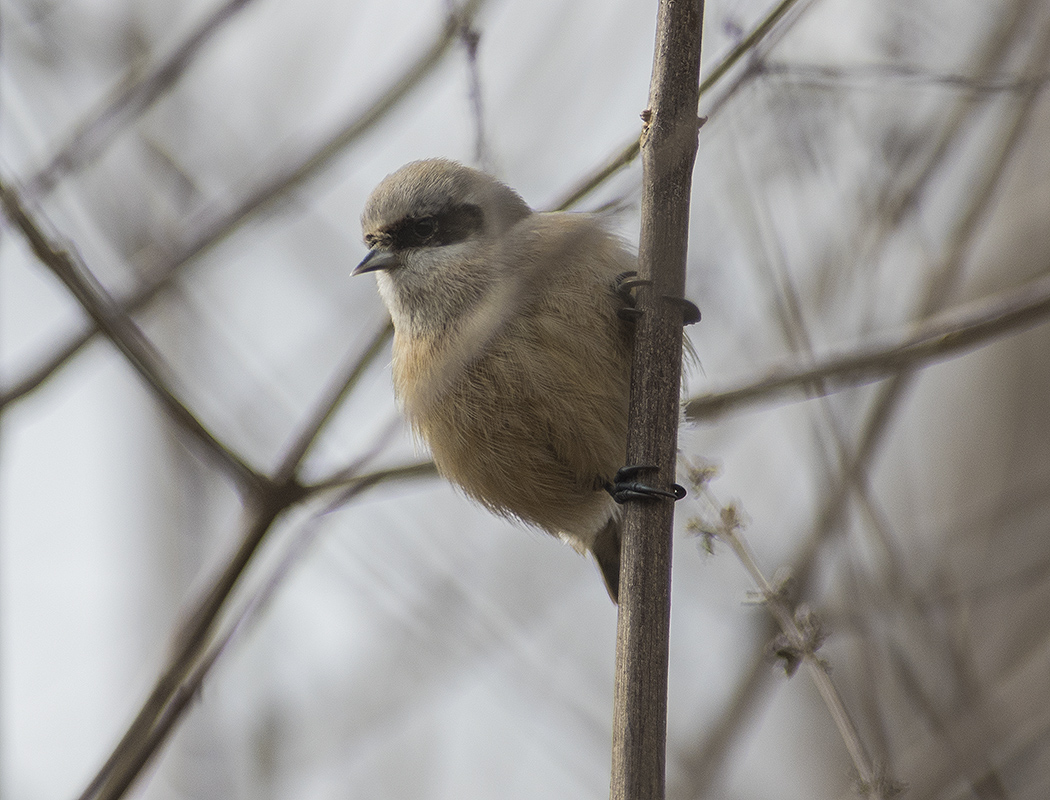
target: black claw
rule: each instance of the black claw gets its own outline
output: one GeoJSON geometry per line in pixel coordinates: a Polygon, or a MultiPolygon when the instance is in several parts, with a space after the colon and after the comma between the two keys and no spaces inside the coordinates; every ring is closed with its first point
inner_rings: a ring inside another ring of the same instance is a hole
{"type": "MultiPolygon", "coordinates": [[[[620,309],[617,313],[620,318],[630,321],[636,321],[644,312],[636,308],[636,299],[632,291],[641,286],[647,286],[652,284],[651,280],[639,278],[636,272],[624,272],[617,276],[614,285],[614,290],[624,302],[626,308],[620,309]]],[[[681,306],[683,314],[683,324],[687,326],[699,322],[701,318],[701,313],[698,307],[690,301],[683,298],[673,297],[665,297],[663,298],[681,306]]]]}
{"type": "Polygon", "coordinates": [[[615,284],[618,289],[623,283],[629,279],[637,278],[638,272],[633,270],[631,271],[626,271],[616,276],[615,284]]]}
{"type": "Polygon", "coordinates": [[[639,279],[636,272],[631,271],[619,274],[615,281],[614,290],[625,306],[617,310],[617,316],[621,319],[634,324],[642,315],[643,311],[636,308],[636,301],[633,291],[637,287],[651,283],[651,281],[639,279]]]}
{"type": "Polygon", "coordinates": [[[617,310],[617,316],[621,319],[630,322],[635,322],[645,313],[641,310],[633,307],[625,307],[617,310]]]}
{"type": "Polygon", "coordinates": [[[701,313],[698,307],[690,301],[686,299],[675,299],[683,305],[683,324],[686,326],[694,324],[701,320],[701,313]]]}
{"type": "Polygon", "coordinates": [[[686,495],[686,490],[678,484],[672,484],[672,491],[657,489],[633,479],[642,471],[656,469],[650,465],[632,465],[621,468],[617,473],[613,482],[604,487],[617,503],[621,504],[634,500],[655,500],[663,498],[670,499],[675,501],[683,499],[686,495]]]}
{"type": "Polygon", "coordinates": [[[614,283],[614,291],[620,298],[628,308],[634,308],[636,301],[633,291],[637,287],[650,284],[651,281],[638,278],[636,272],[631,271],[619,274],[614,283]]]}
{"type": "Polygon", "coordinates": [[[625,273],[617,278],[617,290],[623,293],[627,293],[640,286],[652,285],[652,280],[638,278],[635,273],[625,273]],[[627,277],[631,275],[635,275],[635,277],[627,277]]]}

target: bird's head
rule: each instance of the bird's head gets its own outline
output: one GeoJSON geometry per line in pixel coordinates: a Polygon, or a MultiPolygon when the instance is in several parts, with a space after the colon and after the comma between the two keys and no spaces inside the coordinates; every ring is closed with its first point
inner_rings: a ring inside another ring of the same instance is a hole
{"type": "Polygon", "coordinates": [[[381,294],[391,311],[396,326],[409,324],[417,329],[445,329],[488,289],[494,267],[493,254],[503,234],[533,212],[515,191],[485,173],[445,159],[432,159],[409,163],[382,180],[367,200],[362,216],[362,229],[369,252],[352,274],[377,272],[381,294]]]}

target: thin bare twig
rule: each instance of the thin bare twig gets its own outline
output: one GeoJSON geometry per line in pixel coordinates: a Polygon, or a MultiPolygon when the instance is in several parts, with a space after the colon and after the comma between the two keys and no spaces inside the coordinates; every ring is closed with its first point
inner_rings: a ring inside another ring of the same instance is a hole
{"type": "MultiPolygon", "coordinates": [[[[459,36],[466,52],[468,75],[468,93],[474,126],[474,149],[473,162],[482,169],[489,169],[489,155],[486,143],[480,73],[478,58],[478,50],[482,35],[472,24],[472,20],[464,18],[459,30],[459,36]]],[[[460,14],[453,0],[446,0],[449,18],[459,18],[460,14]]]]}
{"type": "MultiPolygon", "coordinates": [[[[381,349],[389,334],[382,330],[336,390],[323,400],[316,415],[305,426],[302,434],[294,440],[278,474],[279,480],[269,481],[257,474],[207,432],[174,394],[162,362],[138,329],[94,281],[82,276],[70,254],[52,245],[24,210],[17,195],[0,185],[7,214],[21,228],[40,259],[57,273],[88,311],[100,330],[108,334],[153,388],[175,419],[208,446],[208,451],[225,456],[223,462],[251,488],[253,514],[239,548],[195,605],[176,641],[176,654],[164,671],[146,702],[103,768],[84,792],[83,798],[119,797],[156,749],[193,694],[186,689],[186,677],[192,669],[230,595],[278,514],[308,494],[294,481],[294,471],[335,406],[381,349]]],[[[355,485],[360,486],[398,477],[411,477],[434,474],[431,465],[406,469],[385,470],[367,479],[357,476],[355,485]]],[[[198,673],[202,680],[206,667],[198,673]]]]}
{"type": "Polygon", "coordinates": [[[222,27],[249,4],[252,0],[227,0],[198,25],[176,49],[144,75],[129,74],[111,94],[77,126],[67,141],[31,179],[26,182],[25,195],[32,199],[38,199],[52,190],[61,178],[80,169],[100,154],[104,147],[116,137],[119,132],[176,83],[205,45],[222,27]]]}
{"type": "Polygon", "coordinates": [[[795,86],[809,85],[834,87],[853,90],[868,89],[880,91],[899,91],[901,85],[916,84],[923,86],[940,86],[955,90],[964,90],[970,93],[998,93],[1024,91],[1045,86],[1050,79],[1050,74],[1044,73],[1032,75],[976,76],[955,73],[937,72],[924,67],[895,64],[873,64],[844,67],[811,64],[766,62],[755,67],[760,76],[787,76],[795,86]]]}
{"type": "Polygon", "coordinates": [[[219,464],[244,492],[257,491],[266,480],[253,468],[205,427],[179,398],[174,377],[160,355],[131,319],[112,299],[84,265],[67,250],[55,244],[25,208],[18,193],[0,178],[0,201],[9,220],[22,234],[36,256],[68,289],[95,324],[113,343],[145,382],[175,424],[197,441],[208,458],[219,464]]]}
{"type": "Polygon", "coordinates": [[[798,0],[781,0],[763,19],[742,38],[722,60],[712,68],[701,84],[701,96],[718,82],[741,60],[752,51],[772,33],[774,29],[785,16],[797,4],[798,0]]]}
{"type": "MultiPolygon", "coordinates": [[[[460,10],[456,18],[447,20],[430,47],[406,67],[404,71],[361,112],[355,115],[305,157],[290,167],[280,171],[248,193],[233,207],[221,212],[206,212],[192,225],[194,233],[158,266],[148,271],[151,276],[136,290],[120,301],[120,306],[129,314],[148,306],[176,277],[183,267],[234,233],[249,219],[289,192],[315,177],[330,166],[335,158],[367,132],[414,89],[442,59],[456,40],[460,27],[475,17],[485,0],[468,0],[460,10]]],[[[98,328],[92,328],[77,335],[0,395],[0,409],[26,396],[42,384],[94,337],[98,328]]]]}
{"type": "MultiPolygon", "coordinates": [[[[436,467],[432,461],[422,461],[417,463],[383,470],[377,470],[375,474],[380,475],[382,481],[405,479],[428,478],[437,477],[438,473],[436,467]]],[[[359,478],[345,470],[341,470],[315,483],[308,484],[306,488],[311,494],[327,491],[354,484],[359,478]]]]}
{"type": "MultiPolygon", "coordinates": [[[[947,255],[931,277],[917,314],[918,319],[926,318],[943,305],[960,279],[967,254],[984,218],[992,207],[992,199],[1031,117],[1037,90],[1031,89],[1022,96],[1004,123],[1004,134],[997,149],[989,155],[983,177],[967,196],[968,202],[963,209],[950,240],[947,255]]],[[[862,479],[886,431],[890,420],[915,373],[914,368],[898,371],[880,390],[871,405],[866,422],[845,466],[840,481],[833,487],[822,508],[815,529],[796,560],[798,581],[804,596],[815,564],[817,551],[836,528],[850,493],[862,479]]],[[[1050,26],[1027,62],[1033,66],[1045,64],[1050,53],[1050,26]]],[[[889,209],[895,215],[913,206],[921,187],[929,178],[924,174],[923,180],[889,209]]],[[[934,156],[938,162],[949,147],[945,144],[935,148],[934,156]]]]}
{"type": "Polygon", "coordinates": [[[354,356],[315,404],[315,411],[303,422],[299,433],[293,436],[274,476],[275,483],[284,483],[292,478],[310,448],[341,402],[356,386],[366,370],[384,349],[392,336],[393,324],[388,320],[367,345],[363,352],[354,356]]]}
{"type": "Polygon", "coordinates": [[[81,800],[114,800],[125,792],[139,772],[155,755],[186,708],[226,642],[211,645],[211,656],[204,652],[212,640],[214,629],[230,598],[279,515],[290,506],[318,493],[342,486],[344,491],[327,505],[330,509],[346,503],[365,489],[384,482],[436,475],[432,462],[361,473],[359,467],[354,467],[337,483],[320,483],[308,488],[301,486],[294,476],[310,446],[341,400],[353,386],[388,338],[384,327],[355,361],[342,380],[333,385],[293,441],[268,489],[250,498],[249,520],[236,550],[193,604],[174,640],[172,656],[139,713],[94,779],[81,795],[81,800]]]}
{"type": "MultiPolygon", "coordinates": [[[[742,526],[737,509],[731,505],[719,508],[717,523],[706,531],[728,545],[744,567],[759,590],[760,597],[782,631],[783,638],[774,642],[775,654],[784,659],[788,673],[792,675],[799,663],[804,664],[827,707],[842,738],[859,777],[859,782],[864,795],[874,800],[891,796],[899,792],[899,787],[877,770],[862,741],[856,726],[832,680],[827,665],[816,654],[824,639],[824,634],[818,620],[803,606],[793,609],[784,592],[766,578],[740,531],[742,526]]],[[[701,483],[694,488],[700,492],[709,492],[701,483]]],[[[718,507],[718,502],[709,496],[707,501],[718,507]]]]}
{"type": "Polygon", "coordinates": [[[174,652],[137,715],[96,775],[81,794],[78,800],[115,800],[121,796],[151,757],[164,738],[157,736],[158,725],[178,698],[184,708],[191,698],[181,691],[186,679],[207,643],[220,609],[246,565],[281,510],[274,505],[252,508],[237,554],[224,568],[218,579],[208,586],[203,595],[194,604],[194,610],[184,622],[173,643],[174,652]]]}
{"type": "MultiPolygon", "coordinates": [[[[885,428],[891,410],[905,385],[896,377],[879,396],[856,444],[850,450],[840,479],[829,493],[809,539],[793,560],[793,571],[798,580],[798,596],[805,597],[809,591],[808,584],[817,554],[833,532],[850,488],[857,485],[885,428]]],[[[942,277],[931,284],[924,313],[928,315],[936,308],[945,288],[952,282],[947,276],[957,274],[966,243],[979,228],[979,219],[987,208],[994,187],[1002,175],[1004,166],[1023,130],[1032,106],[1032,94],[1019,100],[1014,117],[1005,123],[1006,135],[998,152],[988,161],[991,165],[982,184],[966,197],[971,200],[970,208],[963,213],[951,250],[942,267],[942,277]]],[[[972,111],[974,107],[964,99],[959,102],[957,113],[950,116],[943,136],[938,139],[932,148],[925,167],[903,193],[888,203],[882,233],[896,226],[907,211],[915,209],[923,190],[948,152],[964,118],[963,110],[972,111]]],[[[1005,43],[1010,41],[1033,3],[1029,1],[1015,7],[985,49],[985,55],[978,59],[977,75],[986,74],[1004,59],[1005,43]]],[[[1040,47],[1030,60],[1033,65],[1044,63],[1040,47]]],[[[764,658],[764,653],[755,656],[756,663],[764,658]]]]}
{"type": "MultiPolygon", "coordinates": [[[[959,140],[964,120],[973,118],[980,108],[967,97],[960,97],[927,153],[924,165],[914,175],[905,177],[905,189],[887,200],[884,211],[870,238],[885,242],[889,232],[897,227],[907,212],[915,210],[925,188],[937,173],[954,143],[959,140]]],[[[754,704],[756,695],[768,684],[768,672],[762,669],[767,655],[760,650],[752,658],[732,702],[702,749],[710,757],[691,762],[691,768],[701,777],[687,788],[685,796],[694,797],[705,791],[718,765],[716,761],[731,749],[728,744],[719,745],[714,739],[727,740],[740,733],[747,716],[743,709],[754,704]]],[[[871,416],[857,444],[849,448],[843,463],[842,476],[831,490],[808,541],[794,559],[792,568],[796,575],[808,576],[817,555],[828,540],[838,518],[838,506],[846,487],[859,485],[857,479],[870,453],[865,453],[879,423],[877,416],[871,416]]],[[[973,74],[977,76],[994,73],[1006,60],[1007,44],[1016,39],[1017,32],[1029,17],[1032,9],[1038,5],[1034,0],[1021,0],[1001,16],[1001,23],[983,45],[980,53],[974,60],[973,74]]],[[[806,596],[807,588],[803,585],[800,596],[806,596]]],[[[1038,58],[1033,58],[1030,63],[1038,65],[1038,58]]]]}
{"type": "Polygon", "coordinates": [[[1050,275],[1045,275],[1020,287],[1007,290],[961,308],[942,313],[928,320],[906,337],[895,337],[887,344],[867,342],[850,351],[817,359],[811,365],[801,366],[794,363],[772,368],[766,377],[747,382],[738,387],[702,395],[687,401],[684,414],[692,421],[710,421],[738,408],[764,401],[782,400],[784,395],[793,391],[806,391],[804,399],[845,389],[858,385],[891,377],[901,372],[957,356],[1047,321],[1050,316],[1050,275]]]}
{"type": "MultiPolygon", "coordinates": [[[[149,698],[104,765],[81,795],[79,800],[119,800],[142,771],[157,755],[175,726],[199,692],[204,680],[233,639],[259,612],[312,539],[313,529],[306,529],[292,544],[262,587],[232,619],[224,634],[215,634],[214,630],[219,614],[248,562],[280,514],[281,508],[258,507],[251,515],[238,552],[225,567],[220,578],[207,589],[186,621],[175,642],[176,653],[156,684],[149,698]]],[[[393,468],[360,475],[314,516],[314,520],[341,507],[368,489],[385,482],[428,474],[413,467],[393,468]]]]}
{"type": "MultiPolygon", "coordinates": [[[[198,440],[209,456],[215,457],[240,484],[253,511],[240,546],[196,604],[176,639],[176,651],[136,718],[81,798],[118,798],[151,757],[194,694],[187,687],[187,679],[209,639],[216,620],[277,516],[287,507],[329,486],[319,485],[308,491],[300,486],[293,475],[329,416],[389,339],[389,325],[383,327],[340,383],[326,394],[315,413],[294,440],[274,480],[260,475],[206,430],[178,398],[165,364],[147,339],[67,250],[56,247],[24,208],[17,194],[0,180],[0,196],[6,215],[23,233],[37,257],[61,279],[101,329],[112,340],[148,384],[175,422],[198,440]]],[[[380,471],[367,476],[356,475],[344,495],[346,502],[364,488],[386,480],[435,474],[430,463],[380,471]]],[[[196,672],[202,681],[207,665],[196,672]]]]}
{"type": "MultiPolygon", "coordinates": [[[[849,454],[840,481],[833,487],[822,508],[813,533],[794,560],[799,597],[807,596],[819,549],[837,529],[848,498],[855,487],[863,484],[865,474],[888,427],[892,416],[915,373],[913,369],[906,369],[895,375],[880,391],[872,405],[858,441],[849,454]]],[[[969,202],[961,214],[940,269],[932,276],[919,311],[920,317],[929,315],[945,301],[960,278],[967,253],[983,219],[992,207],[992,199],[1030,119],[1037,89],[1031,88],[1022,96],[1004,125],[1005,133],[997,149],[990,156],[982,179],[967,197],[969,202]]],[[[924,172],[910,190],[889,206],[889,219],[897,222],[905,211],[914,207],[931,172],[924,172]]],[[[1050,27],[1032,53],[1028,63],[1034,67],[1044,64],[1050,51],[1050,27]]],[[[934,149],[931,164],[938,163],[948,151],[947,141],[941,141],[934,149]]],[[[1019,24],[1022,17],[1020,9],[1015,9],[1017,16],[1005,26],[1006,31],[1019,24]]],[[[990,62],[1002,54],[992,54],[982,66],[990,67],[990,62]]]]}
{"type": "MultiPolygon", "coordinates": [[[[746,55],[768,36],[787,13],[800,0],[781,0],[719,63],[714,66],[700,84],[698,99],[703,97],[746,55]]],[[[633,162],[640,152],[641,137],[635,137],[619,148],[599,166],[569,189],[553,205],[553,210],[565,210],[574,206],[624,167],[633,162]]]]}

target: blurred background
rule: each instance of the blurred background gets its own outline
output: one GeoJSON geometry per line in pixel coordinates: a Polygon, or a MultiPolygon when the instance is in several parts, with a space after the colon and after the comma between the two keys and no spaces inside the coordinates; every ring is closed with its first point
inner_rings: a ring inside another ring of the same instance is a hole
{"type": "MultiPolygon", "coordinates": [[[[0,0],[0,179],[53,244],[77,256],[73,276],[42,262],[8,221],[0,236],[0,791],[13,800],[80,797],[182,648],[200,685],[174,713],[133,793],[150,798],[574,798],[607,796],[616,616],[594,566],[551,537],[491,517],[429,473],[392,400],[385,314],[371,277],[349,276],[363,254],[358,216],[370,188],[405,161],[442,154],[492,171],[540,210],[558,206],[637,137],[651,70],[656,4],[576,0],[348,0],[0,0]],[[241,578],[211,627],[185,627],[224,570],[241,578]],[[234,559],[265,533],[242,575],[234,559]]],[[[900,341],[927,316],[992,306],[1050,272],[1050,7],[1034,0],[707,0],[705,22],[703,116],[694,183],[687,295],[702,308],[686,397],[719,392],[831,354],[900,341]],[[755,43],[748,36],[776,10],[775,24],[755,43]]],[[[718,467],[710,492],[741,508],[758,562],[822,618],[828,638],[821,651],[872,756],[910,798],[1046,798],[1050,792],[1050,327],[1036,325],[983,341],[978,349],[819,397],[820,383],[685,424],[682,456],[718,467]]],[[[774,630],[741,565],[717,542],[711,555],[686,525],[713,513],[692,498],[677,505],[668,730],[669,798],[849,797],[855,774],[828,712],[804,672],[789,679],[767,652],[774,630]]],[[[602,211],[627,240],[637,241],[641,165],[635,159],[574,201],[573,210],[602,211]]]]}

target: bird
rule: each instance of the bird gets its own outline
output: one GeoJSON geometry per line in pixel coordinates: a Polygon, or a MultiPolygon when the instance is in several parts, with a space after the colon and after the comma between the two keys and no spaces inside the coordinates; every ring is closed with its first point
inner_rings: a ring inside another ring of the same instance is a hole
{"type": "Polygon", "coordinates": [[[624,240],[608,231],[597,216],[580,213],[533,211],[519,194],[493,176],[451,160],[435,158],[408,163],[382,180],[367,199],[360,219],[367,254],[352,274],[376,273],[378,289],[393,321],[392,368],[395,393],[414,432],[428,445],[438,472],[491,512],[532,525],[593,556],[614,604],[618,599],[622,518],[620,504],[624,499],[671,495],[633,482],[623,494],[626,452],[634,312],[631,291],[637,268],[636,257],[624,240]]]}

